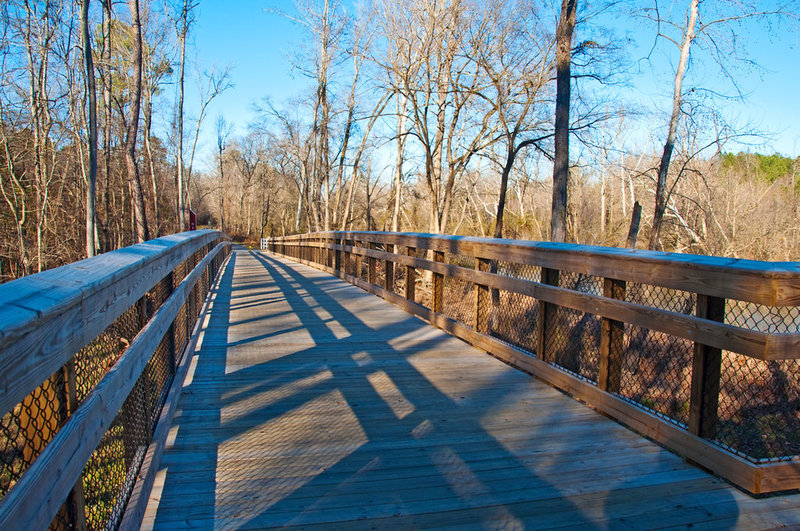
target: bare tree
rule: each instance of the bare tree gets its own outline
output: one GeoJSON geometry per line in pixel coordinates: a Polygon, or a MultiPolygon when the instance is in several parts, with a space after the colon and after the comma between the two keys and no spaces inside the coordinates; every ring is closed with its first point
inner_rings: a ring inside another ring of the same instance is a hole
{"type": "Polygon", "coordinates": [[[773,9],[764,9],[760,2],[733,0],[705,3],[700,0],[690,0],[683,17],[678,20],[671,20],[672,10],[665,12],[657,0],[652,7],[641,11],[644,17],[654,22],[657,28],[654,49],[660,41],[669,42],[678,49],[679,57],[674,76],[671,111],[668,121],[667,133],[657,171],[654,213],[648,247],[653,250],[659,247],[664,218],[669,200],[668,177],[681,115],[689,114],[682,108],[687,99],[687,92],[692,93],[700,87],[692,87],[688,91],[684,89],[684,81],[695,49],[700,48],[717,63],[723,76],[730,81],[738,99],[743,98],[736,79],[730,69],[730,63],[740,58],[740,53],[735,45],[736,39],[735,25],[741,27],[742,23],[753,19],[761,21],[767,18],[784,16],[788,12],[789,2],[779,4],[773,9]],[[701,3],[706,16],[701,16],[701,3]]]}
{"type": "MultiPolygon", "coordinates": [[[[192,181],[193,166],[201,127],[204,121],[209,106],[215,98],[233,86],[230,80],[230,75],[231,69],[228,67],[219,70],[213,69],[209,72],[204,72],[198,76],[198,84],[201,104],[199,113],[196,120],[189,160],[184,179],[186,190],[188,191],[192,181]]],[[[187,204],[188,208],[192,208],[191,196],[187,196],[187,204]]]]}
{"type": "Polygon", "coordinates": [[[418,140],[424,156],[424,177],[430,205],[428,229],[439,234],[447,229],[455,184],[466,170],[473,156],[493,142],[490,120],[495,111],[491,106],[482,105],[477,96],[484,80],[475,63],[476,53],[493,30],[490,14],[494,3],[488,7],[477,1],[467,1],[445,4],[421,0],[408,0],[393,2],[379,1],[378,23],[387,46],[382,57],[375,58],[387,75],[387,82],[395,84],[393,89],[400,92],[409,104],[410,134],[418,140]]]}
{"type": "Polygon", "coordinates": [[[572,38],[575,25],[577,6],[577,0],[562,0],[561,11],[556,37],[556,80],[557,86],[555,118],[553,185],[551,217],[551,240],[561,242],[566,241],[567,235],[567,219],[569,164],[569,142],[571,75],[572,38]]]}
{"type": "Polygon", "coordinates": [[[131,191],[135,217],[135,230],[138,241],[142,242],[149,239],[149,229],[147,224],[145,203],[136,156],[136,147],[138,126],[139,122],[142,87],[142,32],[138,0],[129,0],[131,15],[133,34],[133,85],[130,92],[130,112],[127,127],[125,143],[125,154],[128,180],[131,191]]]}
{"type": "Polygon", "coordinates": [[[178,106],[176,120],[177,133],[176,138],[176,165],[177,169],[176,178],[177,201],[176,205],[179,230],[182,231],[186,229],[184,182],[183,173],[184,169],[183,154],[183,131],[184,109],[184,88],[186,53],[186,42],[189,30],[194,20],[194,11],[199,2],[184,0],[180,11],[180,15],[175,22],[176,30],[180,46],[180,53],[178,83],[178,106]]]}
{"type": "Polygon", "coordinates": [[[89,29],[88,14],[90,0],[82,0],[80,14],[81,32],[88,104],[89,160],[89,173],[86,192],[86,256],[90,257],[95,255],[98,244],[95,240],[96,228],[95,196],[96,190],[97,164],[98,148],[96,84],[92,52],[92,44],[89,29]]]}
{"type": "Polygon", "coordinates": [[[216,122],[218,155],[219,199],[219,230],[225,231],[225,186],[224,163],[224,156],[231,130],[230,126],[220,114],[216,122]]]}

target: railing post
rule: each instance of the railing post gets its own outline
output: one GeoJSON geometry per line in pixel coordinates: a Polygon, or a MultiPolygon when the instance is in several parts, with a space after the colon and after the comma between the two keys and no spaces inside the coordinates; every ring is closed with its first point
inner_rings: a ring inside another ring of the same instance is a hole
{"type": "MultiPolygon", "coordinates": [[[[432,310],[435,312],[442,312],[443,308],[444,277],[442,274],[434,272],[433,277],[432,310]]],[[[444,262],[444,252],[440,251],[433,251],[433,260],[439,262],[444,262]]]]}
{"type": "MultiPolygon", "coordinates": [[[[376,259],[370,256],[368,259],[368,282],[371,284],[377,284],[376,259]]],[[[374,250],[376,246],[374,243],[368,244],[368,249],[374,250]]]]}
{"type": "MultiPolygon", "coordinates": [[[[603,390],[612,393],[618,393],[620,389],[624,343],[624,323],[606,318],[602,318],[601,325],[601,340],[599,358],[598,387],[603,390]]],[[[626,292],[626,282],[605,277],[603,285],[603,296],[624,301],[626,292]]]]}
{"type": "MultiPolygon", "coordinates": [[[[361,279],[361,272],[362,268],[363,258],[361,254],[355,254],[355,269],[354,276],[359,279],[361,279]]],[[[354,247],[363,248],[363,245],[358,245],[359,241],[353,240],[354,243],[354,247]]]]}
{"type": "MultiPolygon", "coordinates": [[[[352,275],[355,267],[355,258],[353,254],[352,250],[345,251],[346,255],[345,273],[352,275]]],[[[351,248],[355,246],[354,240],[347,240],[345,244],[351,248]]]]}
{"type": "MultiPolygon", "coordinates": [[[[416,300],[415,294],[416,274],[416,269],[412,266],[406,266],[405,295],[406,299],[412,301],[416,300]]],[[[412,247],[407,247],[407,256],[412,257],[416,257],[416,249],[412,247]]]]}
{"type": "MultiPolygon", "coordinates": [[[[342,257],[342,252],[339,248],[335,248],[333,252],[333,268],[335,272],[339,272],[341,267],[342,257]]],[[[341,247],[343,240],[339,239],[333,239],[332,241],[335,246],[341,247]]]]}
{"type": "MultiPolygon", "coordinates": [[[[695,342],[692,370],[691,393],[689,411],[689,430],[692,434],[706,438],[712,438],[716,436],[718,417],[718,407],[721,371],[721,349],[701,344],[695,342]]],[[[697,294],[696,316],[702,318],[720,322],[724,322],[725,307],[725,298],[697,294]]]]}
{"type": "MultiPolygon", "coordinates": [[[[388,259],[384,260],[384,270],[385,274],[384,283],[384,288],[388,291],[393,291],[394,287],[394,262],[388,259]]],[[[385,249],[387,253],[391,249],[393,254],[396,250],[395,245],[388,245],[385,249]]]]}
{"type": "Polygon", "coordinates": [[[342,251],[341,268],[344,275],[349,274],[350,270],[350,253],[343,248],[350,244],[350,240],[342,239],[341,242],[341,246],[343,247],[342,251]]]}
{"type": "MultiPolygon", "coordinates": [[[[72,489],[70,496],[74,511],[74,525],[76,530],[83,531],[87,530],[86,515],[86,505],[82,477],[79,477],[72,489]]],[[[67,393],[67,408],[70,416],[78,409],[77,390],[77,376],[75,368],[75,357],[73,356],[67,363],[64,368],[64,377],[67,393]]]]}
{"type": "MultiPolygon", "coordinates": [[[[538,304],[539,306],[539,312],[537,322],[537,355],[541,360],[551,363],[554,357],[548,353],[546,348],[547,338],[546,337],[550,322],[554,319],[557,306],[540,300],[538,304]]],[[[541,283],[544,284],[557,286],[559,279],[559,271],[543,267],[541,271],[541,283]]]]}
{"type": "MultiPolygon", "coordinates": [[[[475,331],[484,334],[488,334],[489,330],[489,286],[475,283],[474,287],[475,295],[475,331]]],[[[476,271],[489,272],[491,264],[490,260],[476,257],[475,263],[476,271]]]]}

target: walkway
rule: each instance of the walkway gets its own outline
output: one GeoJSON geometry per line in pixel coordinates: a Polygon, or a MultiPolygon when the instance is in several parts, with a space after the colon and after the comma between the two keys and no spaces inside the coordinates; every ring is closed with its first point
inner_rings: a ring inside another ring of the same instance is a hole
{"type": "Polygon", "coordinates": [[[768,528],[785,524],[800,526],[800,495],[753,499],[563,394],[407,314],[384,301],[320,271],[263,254],[235,250],[223,272],[189,370],[145,518],[144,528],[244,529],[283,526],[335,528],[439,527],[470,528],[670,528],[694,523],[694,528],[768,528]]]}

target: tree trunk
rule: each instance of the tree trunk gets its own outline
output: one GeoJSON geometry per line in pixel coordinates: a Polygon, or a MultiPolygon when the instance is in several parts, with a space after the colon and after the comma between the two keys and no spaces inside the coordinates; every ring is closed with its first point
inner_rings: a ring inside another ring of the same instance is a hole
{"type": "Polygon", "coordinates": [[[402,193],[402,176],[404,157],[405,131],[406,108],[407,100],[399,91],[397,95],[398,125],[397,160],[396,163],[394,184],[395,190],[392,218],[392,232],[397,232],[399,229],[399,222],[400,208],[402,193]]]}
{"type": "Polygon", "coordinates": [[[177,192],[176,205],[178,225],[178,232],[186,230],[185,209],[184,205],[183,152],[184,88],[185,72],[185,56],[186,40],[188,28],[188,11],[189,9],[188,0],[184,0],[181,18],[182,27],[179,33],[179,39],[181,48],[180,57],[178,88],[179,92],[178,103],[178,111],[176,119],[177,136],[176,141],[177,145],[176,164],[177,169],[176,180],[176,188],[177,192]]]}
{"type": "Polygon", "coordinates": [[[153,197],[155,233],[157,238],[160,234],[160,218],[158,196],[158,185],[154,162],[150,136],[151,135],[152,113],[152,91],[146,101],[144,113],[144,138],[145,148],[147,152],[151,181],[153,192],[153,197]]]}
{"type": "Polygon", "coordinates": [[[664,146],[658,171],[653,222],[648,248],[654,250],[658,248],[661,230],[668,200],[667,185],[667,178],[678,124],[680,116],[680,108],[682,96],[682,83],[685,73],[690,53],[691,45],[695,36],[695,27],[698,16],[698,10],[699,0],[691,0],[690,10],[686,27],[684,29],[683,38],[681,46],[681,54],[674,81],[673,106],[668,129],[668,134],[664,146]]]}
{"type": "Polygon", "coordinates": [[[561,13],[557,33],[556,58],[557,79],[556,83],[557,87],[555,119],[553,186],[551,218],[551,241],[566,242],[567,228],[568,181],[569,167],[569,115],[570,111],[571,55],[572,38],[576,17],[577,0],[562,0],[561,13]]]}
{"type": "Polygon", "coordinates": [[[131,99],[130,114],[126,139],[126,165],[129,184],[131,192],[134,211],[136,239],[140,242],[148,241],[149,237],[144,197],[136,157],[136,146],[141,99],[142,81],[142,34],[138,0],[130,0],[130,6],[134,36],[133,63],[134,86],[131,92],[131,99]]]}
{"type": "Polygon", "coordinates": [[[90,0],[82,0],[80,19],[85,72],[87,88],[88,110],[89,175],[86,192],[86,257],[95,256],[98,245],[95,239],[96,227],[96,188],[97,166],[97,141],[98,137],[97,126],[97,109],[95,77],[92,53],[91,39],[88,27],[88,12],[90,0]]]}
{"type": "Polygon", "coordinates": [[[503,222],[508,182],[515,157],[515,151],[513,145],[514,141],[513,137],[509,141],[506,164],[504,166],[502,170],[500,188],[498,202],[496,222],[494,234],[494,238],[503,238],[503,222]]]}
{"type": "Polygon", "coordinates": [[[111,58],[111,0],[104,0],[103,5],[103,56],[104,60],[103,75],[104,129],[104,159],[105,181],[103,200],[105,213],[104,234],[104,251],[111,251],[110,218],[110,185],[111,129],[111,117],[112,77],[110,72],[111,58]]]}

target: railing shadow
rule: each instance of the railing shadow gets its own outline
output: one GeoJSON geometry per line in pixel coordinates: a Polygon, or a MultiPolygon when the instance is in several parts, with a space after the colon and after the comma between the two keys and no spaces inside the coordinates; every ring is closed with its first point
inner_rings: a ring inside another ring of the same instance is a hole
{"type": "MultiPolygon", "coordinates": [[[[502,366],[474,374],[475,361],[463,353],[464,343],[433,330],[421,320],[385,308],[386,302],[349,287],[339,289],[338,281],[320,272],[306,276],[295,266],[268,256],[234,252],[220,281],[218,293],[173,425],[177,433],[161,464],[166,471],[154,525],[168,527],[178,524],[210,529],[326,524],[413,527],[485,525],[513,528],[557,526],[595,527],[610,509],[636,512],[636,497],[645,494],[646,484],[630,480],[631,471],[618,469],[620,436],[634,449],[640,445],[638,437],[607,421],[590,426],[595,413],[579,404],[565,401],[558,392],[502,366]],[[584,493],[586,482],[602,482],[605,495],[584,493]],[[562,424],[568,415],[588,420],[562,424]],[[586,459],[593,461],[589,475],[584,470],[586,459]]],[[[685,484],[683,494],[707,485],[704,474],[665,452],[637,458],[638,474],[657,474],[685,484]]],[[[670,514],[675,508],[662,501],[653,517],[670,514]]],[[[718,488],[715,494],[723,503],[726,491],[718,488]]]]}

